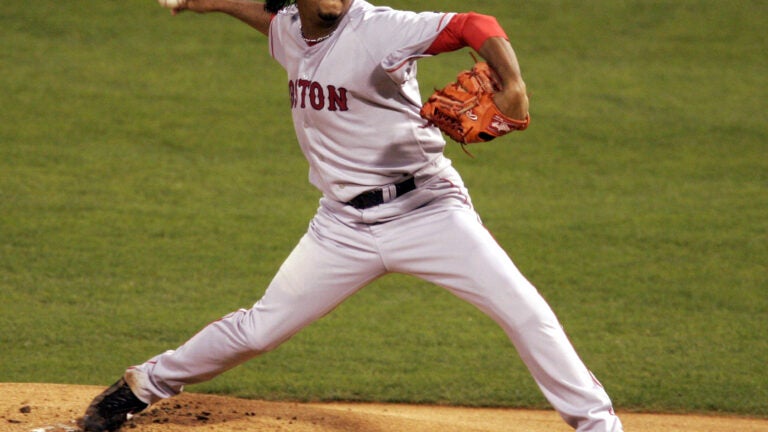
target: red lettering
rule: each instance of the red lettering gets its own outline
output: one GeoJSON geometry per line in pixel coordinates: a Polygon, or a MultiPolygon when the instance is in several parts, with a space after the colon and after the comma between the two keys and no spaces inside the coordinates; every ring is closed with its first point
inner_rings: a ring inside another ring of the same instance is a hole
{"type": "Polygon", "coordinates": [[[295,108],[297,104],[297,92],[294,81],[290,79],[289,84],[289,91],[291,108],[295,108]]]}
{"type": "Polygon", "coordinates": [[[348,111],[347,102],[347,89],[342,87],[338,89],[332,85],[328,85],[327,88],[328,89],[329,107],[328,106],[329,111],[338,111],[336,110],[344,111],[348,111]]]}
{"type": "Polygon", "coordinates": [[[301,89],[301,102],[300,107],[302,108],[306,108],[306,97],[307,89],[310,85],[311,83],[309,80],[301,79],[298,81],[298,85],[301,89]]]}
{"type": "Polygon", "coordinates": [[[325,103],[325,97],[321,85],[316,82],[312,82],[310,88],[310,102],[312,106],[315,110],[323,110],[325,103]]]}
{"type": "Polygon", "coordinates": [[[328,111],[348,111],[348,92],[346,88],[329,85],[324,89],[320,83],[304,79],[299,79],[295,80],[289,80],[289,92],[291,108],[294,109],[298,107],[303,109],[307,109],[307,98],[311,108],[320,111],[327,107],[328,111]],[[328,102],[326,106],[326,99],[328,102]]]}

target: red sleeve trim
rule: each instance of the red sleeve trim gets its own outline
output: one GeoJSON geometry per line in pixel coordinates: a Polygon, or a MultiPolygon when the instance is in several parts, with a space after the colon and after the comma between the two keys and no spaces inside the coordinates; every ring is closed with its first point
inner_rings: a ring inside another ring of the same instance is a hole
{"type": "Polygon", "coordinates": [[[274,41],[272,35],[271,37],[272,28],[272,24],[276,16],[276,14],[272,14],[270,18],[268,29],[267,34],[268,32],[268,39],[270,46],[270,54],[274,59],[274,41]]]}
{"type": "Polygon", "coordinates": [[[501,27],[495,17],[472,12],[457,14],[453,17],[446,27],[441,31],[436,39],[425,53],[432,55],[456,50],[464,47],[469,46],[478,51],[484,42],[491,37],[501,37],[508,40],[506,33],[501,27]]]}

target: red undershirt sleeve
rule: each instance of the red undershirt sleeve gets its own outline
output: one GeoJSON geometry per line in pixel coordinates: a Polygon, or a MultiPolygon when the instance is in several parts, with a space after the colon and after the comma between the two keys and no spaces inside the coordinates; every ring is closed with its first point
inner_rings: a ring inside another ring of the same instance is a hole
{"type": "Polygon", "coordinates": [[[456,14],[441,32],[431,46],[426,50],[425,54],[435,55],[440,53],[453,51],[468,46],[478,51],[484,42],[491,37],[500,37],[509,40],[505,32],[494,17],[473,12],[456,14]]]}

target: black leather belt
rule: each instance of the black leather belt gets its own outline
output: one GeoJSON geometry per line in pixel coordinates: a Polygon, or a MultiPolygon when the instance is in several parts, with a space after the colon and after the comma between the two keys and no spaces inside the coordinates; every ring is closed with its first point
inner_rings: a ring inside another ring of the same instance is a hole
{"type": "Polygon", "coordinates": [[[357,209],[365,209],[385,203],[416,189],[415,181],[413,177],[410,177],[402,182],[394,184],[394,194],[391,193],[390,190],[384,191],[389,188],[380,188],[364,192],[346,203],[357,209]]]}

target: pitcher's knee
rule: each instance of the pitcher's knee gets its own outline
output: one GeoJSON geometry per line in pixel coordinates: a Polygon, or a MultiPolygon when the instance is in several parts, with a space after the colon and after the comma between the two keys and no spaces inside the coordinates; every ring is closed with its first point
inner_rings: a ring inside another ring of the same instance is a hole
{"type": "Polygon", "coordinates": [[[242,309],[235,312],[222,319],[221,323],[229,327],[229,333],[233,335],[245,349],[255,355],[261,354],[273,350],[290,337],[280,330],[279,325],[280,320],[272,319],[267,320],[261,315],[264,313],[255,308],[249,309],[242,309]]]}

